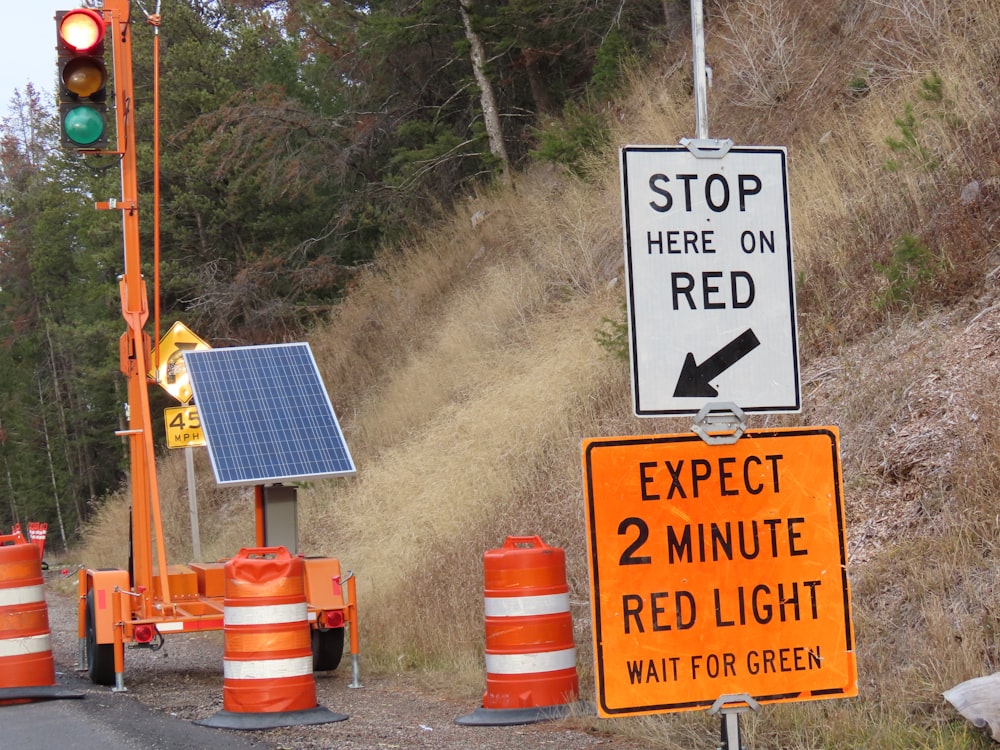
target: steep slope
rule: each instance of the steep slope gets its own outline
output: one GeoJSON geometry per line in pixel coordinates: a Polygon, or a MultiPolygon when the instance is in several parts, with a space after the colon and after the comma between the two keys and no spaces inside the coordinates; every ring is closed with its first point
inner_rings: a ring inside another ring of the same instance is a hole
{"type": "MultiPolygon", "coordinates": [[[[403,599],[416,609],[405,620],[434,633],[443,653],[454,653],[448,631],[461,643],[474,637],[477,617],[466,614],[478,574],[480,554],[509,533],[538,533],[570,548],[573,581],[583,584],[578,439],[590,435],[647,433],[689,425],[629,418],[627,369],[593,341],[605,318],[621,320],[620,196],[613,153],[601,155],[587,183],[540,168],[521,177],[516,194],[499,191],[471,199],[452,224],[429,230],[413,247],[372,270],[326,331],[315,337],[363,467],[356,482],[316,491],[316,530],[334,529],[336,544],[372,580],[377,611],[403,599]],[[428,612],[400,592],[436,589],[428,612]]],[[[892,464],[909,464],[915,443],[899,441],[900,413],[912,415],[921,368],[943,366],[952,336],[992,301],[997,194],[995,157],[974,145],[996,129],[996,70],[987,53],[974,56],[969,49],[996,44],[975,34],[991,9],[982,3],[831,4],[820,9],[764,0],[726,5],[708,28],[715,84],[711,92],[713,132],[738,141],[789,144],[805,387],[804,423],[838,423],[843,427],[846,465],[865,491],[849,499],[858,528],[873,524],[887,481],[900,479],[892,464]],[[886,139],[908,140],[892,112],[906,112],[911,103],[919,118],[918,144],[936,164],[910,164],[922,151],[895,153],[886,139]],[[906,265],[893,243],[910,232],[928,248],[927,269],[906,265]],[[921,99],[922,85],[939,68],[942,92],[936,100],[921,99]],[[903,287],[887,270],[897,263],[918,282],[926,270],[930,281],[903,287]],[[974,201],[962,201],[961,189],[976,178],[981,189],[974,201]],[[904,359],[904,344],[913,330],[939,331],[914,338],[904,359]],[[871,451],[898,456],[872,464],[871,451]],[[980,69],[961,69],[976,56],[980,69]]],[[[686,43],[678,41],[661,62],[647,62],[634,95],[620,104],[614,142],[674,143],[689,131],[693,105],[684,86],[686,43]]],[[[413,633],[387,627],[385,633],[413,646],[413,633]]],[[[938,430],[928,444],[961,441],[938,430]]],[[[986,314],[966,334],[990,322],[986,314]]],[[[955,456],[937,462],[945,472],[955,456]]],[[[946,381],[960,392],[961,378],[946,381]]]]}

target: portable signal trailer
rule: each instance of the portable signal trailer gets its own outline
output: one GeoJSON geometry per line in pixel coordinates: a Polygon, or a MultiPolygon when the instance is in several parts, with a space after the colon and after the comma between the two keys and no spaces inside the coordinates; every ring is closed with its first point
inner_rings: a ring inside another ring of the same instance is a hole
{"type": "MultiPolygon", "coordinates": [[[[106,569],[80,571],[79,580],[79,663],[94,683],[124,690],[124,652],[126,645],[156,649],[162,646],[163,636],[224,629],[225,562],[166,565],[166,576],[147,562],[151,559],[150,535],[136,528],[133,512],[132,570],[106,569]],[[137,565],[140,557],[148,559],[145,566],[137,565]]],[[[350,648],[356,673],[358,648],[356,595],[353,575],[342,577],[339,559],[325,557],[308,557],[303,559],[304,586],[310,621],[314,671],[335,670],[341,662],[345,644],[345,629],[350,631],[350,648]]],[[[260,546],[240,552],[266,553],[276,548],[260,546]]]]}
{"type": "MultiPolygon", "coordinates": [[[[124,690],[124,651],[126,645],[159,648],[165,635],[224,629],[225,562],[168,565],[165,551],[148,388],[152,356],[151,337],[143,330],[149,318],[149,297],[140,267],[137,170],[131,44],[133,26],[129,0],[104,0],[102,8],[82,8],[56,12],[58,64],[60,77],[60,112],[62,145],[79,153],[117,158],[121,166],[122,197],[95,204],[98,210],[121,211],[123,226],[124,270],[119,282],[122,313],[127,327],[120,340],[120,365],[128,381],[128,426],[117,434],[129,438],[131,505],[128,569],[89,569],[80,572],[78,617],[81,666],[93,682],[124,690]],[[117,143],[112,149],[105,120],[110,108],[115,118],[117,143]],[[113,56],[111,80],[104,59],[109,47],[113,56]]],[[[347,629],[357,682],[357,614],[353,575],[342,576],[339,561],[333,557],[304,558],[304,580],[312,637],[313,664],[316,670],[332,670],[340,664],[347,629]]],[[[260,484],[255,491],[257,532],[252,548],[266,550],[264,515],[266,489],[260,484]]],[[[155,274],[154,327],[159,334],[158,269],[155,274]]],[[[158,109],[158,82],[154,71],[154,114],[158,109]]],[[[158,238],[158,208],[154,199],[154,237],[158,238]]],[[[149,16],[147,20],[158,32],[159,16],[149,16]]],[[[154,172],[158,172],[158,145],[154,143],[154,172]]],[[[154,61],[158,55],[158,33],[154,38],[154,61]]],[[[153,266],[158,265],[158,243],[153,266]]]]}

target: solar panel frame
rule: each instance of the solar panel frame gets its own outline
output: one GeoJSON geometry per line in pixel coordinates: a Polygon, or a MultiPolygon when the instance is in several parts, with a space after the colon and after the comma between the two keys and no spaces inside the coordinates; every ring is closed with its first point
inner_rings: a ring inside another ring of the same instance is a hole
{"type": "Polygon", "coordinates": [[[184,352],[184,358],[215,478],[219,485],[248,485],[311,480],[356,474],[356,469],[335,412],[308,343],[294,343],[222,348],[184,352]]]}

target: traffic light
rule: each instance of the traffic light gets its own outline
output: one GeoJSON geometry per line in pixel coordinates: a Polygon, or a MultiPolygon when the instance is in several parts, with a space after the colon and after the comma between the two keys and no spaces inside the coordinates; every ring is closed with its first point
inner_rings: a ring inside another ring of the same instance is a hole
{"type": "Polygon", "coordinates": [[[79,8],[74,10],[56,12],[60,122],[61,143],[64,147],[80,150],[99,150],[106,146],[108,138],[106,97],[108,78],[107,68],[104,61],[105,51],[105,22],[100,12],[87,8],[79,8]]]}

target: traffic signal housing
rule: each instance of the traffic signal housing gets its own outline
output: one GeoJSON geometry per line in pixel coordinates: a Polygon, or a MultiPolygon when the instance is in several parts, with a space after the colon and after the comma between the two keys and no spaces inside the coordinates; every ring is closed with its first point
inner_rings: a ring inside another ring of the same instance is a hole
{"type": "Polygon", "coordinates": [[[107,114],[107,94],[108,74],[105,62],[105,22],[100,12],[87,8],[56,12],[60,125],[61,145],[76,150],[100,150],[106,147],[108,139],[107,114]]]}

